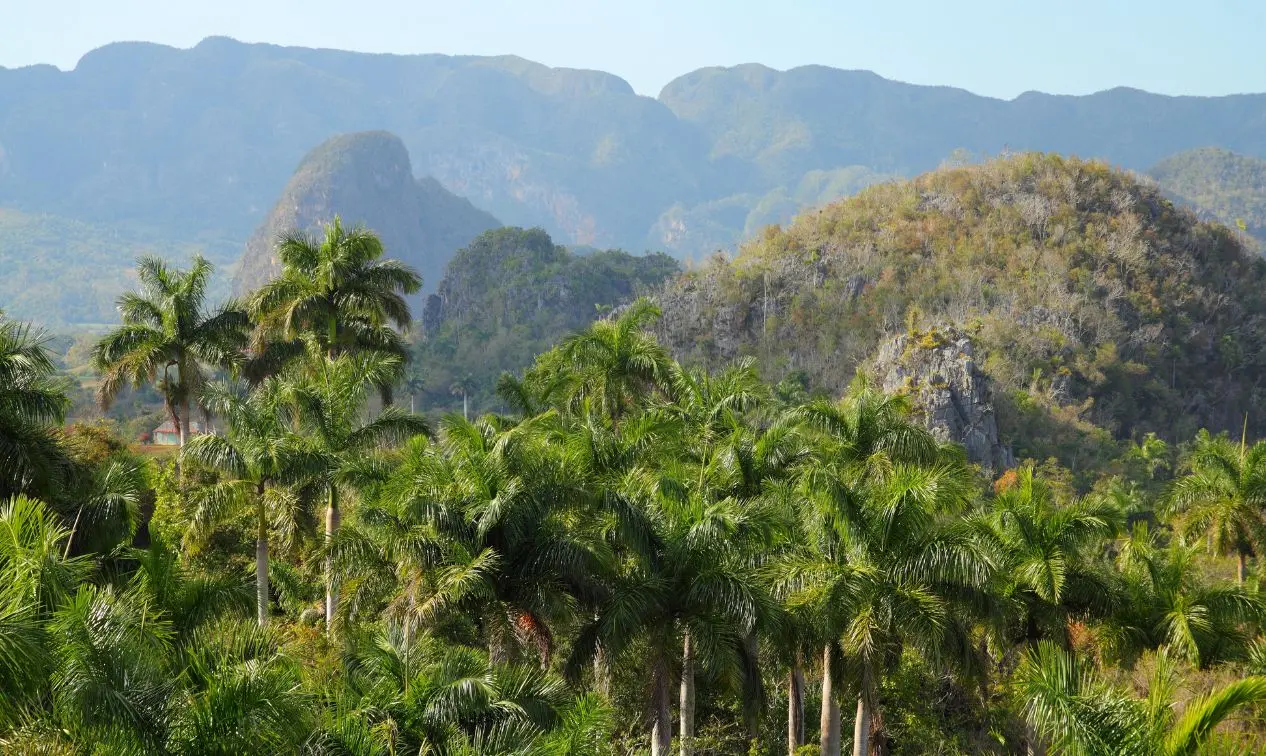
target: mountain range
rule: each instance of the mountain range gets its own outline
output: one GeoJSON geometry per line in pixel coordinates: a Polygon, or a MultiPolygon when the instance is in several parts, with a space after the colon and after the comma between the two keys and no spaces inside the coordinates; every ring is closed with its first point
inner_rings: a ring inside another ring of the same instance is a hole
{"type": "MultiPolygon", "coordinates": [[[[241,280],[250,281],[259,238],[241,266],[231,263],[256,230],[273,228],[281,217],[273,213],[307,154],[338,134],[386,130],[398,136],[418,181],[411,194],[446,217],[450,192],[507,225],[541,227],[562,245],[663,251],[682,259],[701,259],[717,248],[732,248],[768,223],[786,223],[797,213],[880,182],[929,170],[956,156],[1039,149],[1096,158],[1141,172],[1181,152],[1213,145],[1251,159],[1266,158],[1266,96],[1170,97],[1121,88],[1081,97],[1027,93],[1012,100],[991,99],[955,88],[907,85],[864,72],[812,66],[779,72],[757,64],[693,71],[668,84],[656,99],[637,95],[625,81],[609,73],[547,67],[511,56],[378,55],[241,43],[213,37],[188,50],[143,43],[116,43],[89,53],[69,72],[45,65],[0,71],[0,261],[8,272],[0,286],[0,308],[55,323],[109,320],[111,292],[139,249],[175,255],[201,248],[241,280]],[[76,229],[82,254],[66,255],[65,265],[46,262],[68,227],[76,229]],[[84,306],[53,305],[58,297],[30,295],[38,286],[84,306]]],[[[452,248],[426,254],[438,262],[467,241],[443,234],[483,230],[458,223],[426,243],[452,248]]],[[[421,227],[413,216],[395,225],[421,227]]],[[[426,270],[433,286],[440,268],[426,270]]]]}

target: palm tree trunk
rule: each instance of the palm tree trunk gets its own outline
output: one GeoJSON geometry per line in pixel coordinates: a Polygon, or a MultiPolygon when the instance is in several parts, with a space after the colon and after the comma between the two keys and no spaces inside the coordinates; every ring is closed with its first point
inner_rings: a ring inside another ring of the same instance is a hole
{"type": "Polygon", "coordinates": [[[788,712],[787,743],[789,756],[793,756],[803,741],[804,724],[803,719],[803,677],[798,658],[793,664],[788,676],[788,712]]]}
{"type": "Polygon", "coordinates": [[[1244,550],[1237,550],[1237,581],[1239,585],[1243,585],[1245,581],[1247,564],[1247,556],[1244,550]]]}
{"type": "MultiPolygon", "coordinates": [[[[326,603],[325,607],[326,633],[331,635],[337,599],[337,589],[335,579],[332,553],[328,553],[325,560],[326,582],[326,603]]],[[[333,538],[339,526],[340,516],[338,508],[338,498],[336,485],[331,484],[329,490],[325,532],[327,549],[331,547],[333,538]]]]}
{"type": "Polygon", "coordinates": [[[656,660],[653,675],[652,711],[653,721],[651,740],[651,756],[668,756],[671,748],[672,732],[670,701],[670,692],[667,663],[662,652],[656,660]]]}
{"type": "Polygon", "coordinates": [[[463,416],[464,420],[468,421],[468,397],[467,393],[464,388],[462,392],[463,406],[463,416]]]}
{"type": "Polygon", "coordinates": [[[191,419],[191,404],[190,399],[186,396],[182,403],[182,410],[183,420],[179,425],[179,445],[181,449],[186,445],[191,419]]]}
{"type": "Polygon", "coordinates": [[[820,727],[820,756],[840,756],[841,742],[840,731],[841,717],[839,704],[834,691],[833,678],[831,669],[832,659],[832,648],[829,644],[824,647],[823,660],[822,699],[820,727]]]}
{"type": "Polygon", "coordinates": [[[854,726],[854,739],[853,756],[869,756],[870,720],[870,710],[864,694],[858,696],[856,716],[854,726]]]}
{"type": "Polygon", "coordinates": [[[257,502],[256,506],[257,528],[256,557],[256,589],[258,623],[260,627],[267,626],[269,619],[269,592],[267,527],[264,502],[265,484],[261,482],[257,488],[257,502]]]}
{"type": "Polygon", "coordinates": [[[691,756],[693,749],[693,742],[695,731],[695,700],[696,696],[695,683],[694,654],[690,632],[686,631],[684,636],[683,655],[680,689],[680,756],[691,756]]]}

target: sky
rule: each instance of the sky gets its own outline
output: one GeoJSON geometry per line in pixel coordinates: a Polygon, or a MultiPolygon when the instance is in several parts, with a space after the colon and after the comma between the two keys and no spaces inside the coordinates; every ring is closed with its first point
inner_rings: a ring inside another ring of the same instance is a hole
{"type": "Polygon", "coordinates": [[[874,71],[888,78],[920,84],[954,85],[984,95],[1009,98],[1028,90],[1081,95],[1121,85],[1167,94],[1215,95],[1266,91],[1266,47],[1259,42],[1266,25],[1266,3],[1259,0],[1119,0],[1044,2],[1025,0],[869,0],[531,0],[106,0],[0,0],[0,67],[49,63],[69,70],[85,52],[113,41],[143,40],[188,48],[207,36],[224,35],[244,41],[393,53],[514,54],[549,65],[601,69],[624,77],[639,93],[653,96],[673,78],[701,67],[757,62],[781,69],[810,64],[874,71]]]}

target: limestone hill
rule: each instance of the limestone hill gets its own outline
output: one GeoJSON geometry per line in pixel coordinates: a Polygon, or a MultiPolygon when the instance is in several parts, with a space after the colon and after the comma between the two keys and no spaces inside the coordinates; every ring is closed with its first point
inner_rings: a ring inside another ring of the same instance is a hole
{"type": "Polygon", "coordinates": [[[769,371],[786,374],[801,370],[813,384],[837,391],[890,340],[905,333],[908,349],[942,349],[948,342],[945,327],[960,329],[974,342],[974,360],[995,388],[999,433],[1019,458],[1057,456],[1069,467],[1084,469],[1109,456],[1112,441],[1153,431],[1174,439],[1188,438],[1199,426],[1238,430],[1247,412],[1251,434],[1266,431],[1266,392],[1260,379],[1266,369],[1266,263],[1244,248],[1240,235],[1175,206],[1156,188],[1100,163],[1035,154],[1024,154],[979,165],[939,170],[908,181],[875,186],[750,241],[733,260],[720,257],[668,284],[659,295],[665,313],[660,336],[685,358],[717,364],[743,354],[758,354],[769,371]]]}
{"type": "Polygon", "coordinates": [[[441,187],[433,178],[415,179],[407,150],[398,138],[386,132],[361,132],[334,137],[311,151],[303,160],[274,207],[247,243],[233,283],[239,294],[258,286],[280,271],[274,249],[277,236],[292,229],[311,230],[339,215],[348,224],[362,223],[381,237],[388,256],[405,261],[423,274],[425,289],[433,290],[454,252],[482,232],[499,225],[496,219],[441,187]]]}

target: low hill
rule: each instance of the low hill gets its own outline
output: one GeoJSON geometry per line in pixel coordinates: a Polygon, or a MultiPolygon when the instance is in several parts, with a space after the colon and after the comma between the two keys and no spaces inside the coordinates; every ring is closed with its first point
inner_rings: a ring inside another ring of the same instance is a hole
{"type": "Polygon", "coordinates": [[[23,212],[0,207],[0,308],[14,318],[34,321],[58,328],[118,322],[115,301],[120,294],[135,286],[134,260],[144,254],[158,255],[184,266],[194,254],[202,254],[216,264],[217,270],[211,286],[213,299],[228,294],[229,270],[240,247],[228,240],[212,238],[173,238],[161,232],[128,224],[88,223],[54,215],[23,212]]]}
{"type": "Polygon", "coordinates": [[[544,230],[509,227],[486,231],[453,257],[435,294],[428,296],[419,335],[416,364],[424,379],[427,405],[443,406],[452,404],[450,386],[465,381],[480,400],[490,396],[502,371],[516,372],[530,365],[535,356],[571,332],[587,325],[605,310],[632,300],[638,294],[679,273],[677,262],[662,254],[635,256],[619,250],[591,251],[580,255],[556,244],[544,230]]]}
{"type": "Polygon", "coordinates": [[[1266,160],[1236,153],[1221,148],[1207,147],[1180,153],[1169,157],[1150,168],[1147,173],[1170,195],[1190,205],[1199,212],[1232,227],[1240,227],[1260,240],[1266,240],[1266,160]]]}
{"type": "Polygon", "coordinates": [[[717,364],[744,354],[756,354],[774,374],[801,372],[813,383],[837,391],[874,359],[880,347],[905,334],[905,349],[944,349],[951,331],[967,333],[973,343],[970,362],[994,385],[999,433],[1019,457],[1056,458],[1079,470],[1111,454],[1111,441],[1154,431],[1170,438],[1188,438],[1199,426],[1238,430],[1247,412],[1251,433],[1266,432],[1266,391],[1260,379],[1266,366],[1266,262],[1245,250],[1238,235],[1175,206],[1156,189],[1101,163],[1024,153],[979,165],[938,170],[908,181],[877,185],[748,242],[734,260],[719,257],[667,284],[659,294],[665,314],[660,335],[684,359],[717,364]]]}
{"type": "Polygon", "coordinates": [[[451,194],[431,178],[415,179],[408,153],[400,139],[386,132],[364,132],[337,136],[316,147],[306,156],[267,217],[248,241],[234,280],[234,289],[239,294],[260,286],[281,270],[274,251],[278,236],[293,229],[314,231],[338,214],[347,224],[362,224],[379,235],[389,256],[407,262],[423,275],[425,289],[433,290],[453,252],[479,234],[500,224],[491,215],[475,208],[469,201],[451,194]]]}

